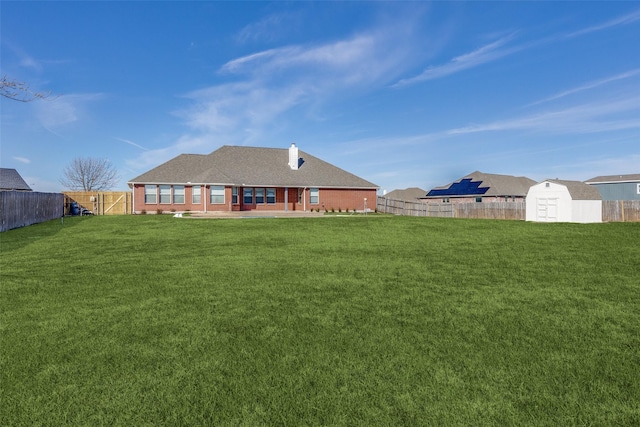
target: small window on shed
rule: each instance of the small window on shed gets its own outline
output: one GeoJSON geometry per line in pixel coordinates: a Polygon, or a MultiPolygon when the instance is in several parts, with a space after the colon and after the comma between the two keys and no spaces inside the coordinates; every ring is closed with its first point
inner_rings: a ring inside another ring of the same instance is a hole
{"type": "Polygon", "coordinates": [[[481,203],[482,201],[482,197],[476,197],[475,200],[476,203],[481,203]]]}

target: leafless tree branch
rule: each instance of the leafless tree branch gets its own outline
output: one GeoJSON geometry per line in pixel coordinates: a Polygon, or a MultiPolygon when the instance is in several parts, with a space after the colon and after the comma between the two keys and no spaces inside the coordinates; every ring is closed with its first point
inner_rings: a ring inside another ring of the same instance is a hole
{"type": "Polygon", "coordinates": [[[10,79],[4,74],[0,80],[0,95],[6,98],[21,102],[30,102],[39,99],[46,99],[51,96],[51,92],[36,92],[32,91],[27,83],[21,82],[14,79],[10,79]]]}
{"type": "Polygon", "coordinates": [[[108,159],[84,158],[75,158],[63,169],[63,176],[60,180],[61,184],[71,190],[84,191],[102,191],[110,189],[115,185],[118,179],[117,172],[111,163],[108,159]]]}

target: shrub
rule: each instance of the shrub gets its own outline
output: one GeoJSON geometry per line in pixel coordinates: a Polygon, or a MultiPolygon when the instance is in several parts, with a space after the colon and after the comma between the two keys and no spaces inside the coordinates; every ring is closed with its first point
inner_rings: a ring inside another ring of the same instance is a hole
{"type": "Polygon", "coordinates": [[[339,214],[340,213],[342,212],[342,211],[340,207],[338,209],[339,214]]]}
{"type": "Polygon", "coordinates": [[[147,211],[143,209],[144,210],[141,210],[140,214],[142,215],[146,215],[147,213],[147,211]]]}
{"type": "Polygon", "coordinates": [[[163,210],[161,209],[157,209],[156,212],[156,214],[160,215],[163,214],[163,210]]]}

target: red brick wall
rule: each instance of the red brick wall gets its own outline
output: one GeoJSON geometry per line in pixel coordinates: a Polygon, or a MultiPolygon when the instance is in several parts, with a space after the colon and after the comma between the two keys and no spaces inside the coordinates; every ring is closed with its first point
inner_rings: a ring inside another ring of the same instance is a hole
{"type": "Polygon", "coordinates": [[[327,189],[319,188],[319,203],[311,205],[310,200],[310,189],[306,188],[303,193],[303,199],[299,204],[298,193],[298,188],[289,188],[286,207],[285,206],[285,188],[276,188],[276,204],[266,204],[266,189],[265,193],[265,203],[259,204],[254,203],[250,205],[244,204],[242,187],[238,187],[238,204],[232,204],[232,187],[225,187],[225,204],[210,204],[210,186],[201,186],[201,202],[197,204],[192,204],[192,186],[185,186],[185,202],[180,204],[169,203],[165,204],[159,203],[159,192],[156,198],[157,203],[145,204],[144,191],[144,185],[136,185],[133,190],[134,212],[140,214],[143,210],[148,213],[155,213],[159,210],[166,212],[181,212],[188,211],[199,212],[228,211],[235,210],[292,211],[313,210],[317,209],[331,211],[332,207],[335,211],[348,209],[361,211],[365,208],[363,199],[367,198],[367,209],[376,210],[376,190],[327,189]]]}
{"type": "MultiPolygon", "coordinates": [[[[321,188],[319,191],[319,205],[306,205],[314,210],[319,207],[322,210],[331,211],[332,207],[335,211],[348,209],[353,210],[363,211],[365,207],[365,198],[367,199],[366,203],[366,207],[372,210],[376,210],[376,201],[377,193],[375,189],[368,190],[362,189],[358,190],[346,189],[329,189],[321,188]]],[[[309,194],[307,189],[307,202],[309,194]]]]}

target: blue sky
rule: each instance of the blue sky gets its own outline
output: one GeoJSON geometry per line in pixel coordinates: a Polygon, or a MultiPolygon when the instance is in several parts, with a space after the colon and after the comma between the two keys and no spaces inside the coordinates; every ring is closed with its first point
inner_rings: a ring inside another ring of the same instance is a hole
{"type": "Polygon", "coordinates": [[[411,187],[429,189],[452,181],[474,171],[524,176],[540,181],[547,178],[586,180],[599,175],[640,173],[640,2],[78,2],[1,2],[1,74],[29,83],[33,90],[54,92],[50,100],[25,103],[1,99],[0,165],[17,169],[35,191],[61,191],[62,169],[75,157],[108,158],[119,171],[120,183],[113,189],[127,189],[127,181],[181,153],[208,153],[225,144],[285,148],[293,142],[302,150],[377,184],[383,191],[411,187]]]}

